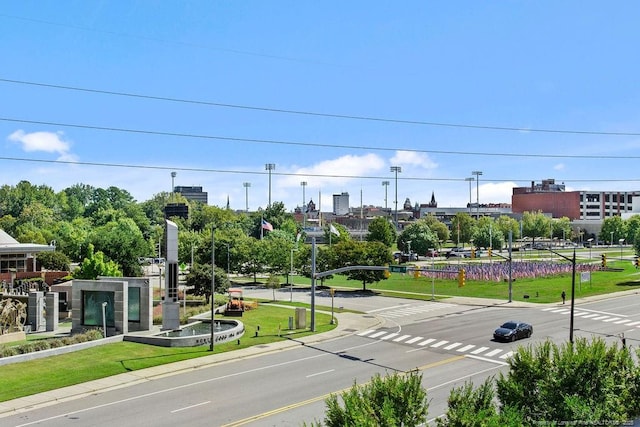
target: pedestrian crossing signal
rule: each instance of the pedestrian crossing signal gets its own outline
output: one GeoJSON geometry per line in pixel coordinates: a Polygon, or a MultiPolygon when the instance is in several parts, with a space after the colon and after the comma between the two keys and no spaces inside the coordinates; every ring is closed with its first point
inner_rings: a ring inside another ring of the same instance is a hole
{"type": "Polygon", "coordinates": [[[606,254],[601,254],[601,264],[602,268],[606,268],[607,263],[606,254]]]}
{"type": "Polygon", "coordinates": [[[460,268],[458,274],[458,285],[459,287],[463,287],[465,285],[465,281],[466,277],[465,270],[464,268],[460,268]]]}

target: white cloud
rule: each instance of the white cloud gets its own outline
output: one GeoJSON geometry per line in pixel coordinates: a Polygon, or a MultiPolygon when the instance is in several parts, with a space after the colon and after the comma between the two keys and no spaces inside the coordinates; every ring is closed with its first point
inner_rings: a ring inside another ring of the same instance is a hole
{"type": "Polygon", "coordinates": [[[391,165],[397,165],[401,166],[406,165],[414,165],[419,166],[425,169],[434,169],[438,167],[437,163],[431,160],[427,154],[418,152],[408,151],[396,151],[396,153],[390,160],[391,165]]]}
{"type": "Polygon", "coordinates": [[[553,169],[559,171],[564,170],[565,168],[565,164],[561,163],[557,164],[556,164],[553,169]]]}
{"type": "Polygon", "coordinates": [[[29,152],[40,152],[55,153],[59,154],[58,160],[71,161],[76,161],[77,157],[69,152],[71,144],[63,139],[64,134],[61,132],[40,132],[26,133],[22,130],[18,130],[9,135],[8,139],[13,142],[19,143],[24,151],[29,152]]]}
{"type": "Polygon", "coordinates": [[[480,204],[489,203],[511,203],[511,199],[514,187],[518,187],[515,182],[487,183],[483,185],[481,181],[479,190],[480,196],[480,204]]]}

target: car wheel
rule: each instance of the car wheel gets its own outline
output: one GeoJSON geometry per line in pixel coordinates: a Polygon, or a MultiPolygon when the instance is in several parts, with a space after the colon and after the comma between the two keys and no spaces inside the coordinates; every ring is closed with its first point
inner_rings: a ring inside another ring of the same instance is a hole
{"type": "Polygon", "coordinates": [[[516,334],[514,334],[510,337],[510,341],[513,342],[516,340],[516,334]]]}
{"type": "Polygon", "coordinates": [[[527,338],[530,338],[532,334],[532,331],[528,331],[527,334],[527,338]]]}

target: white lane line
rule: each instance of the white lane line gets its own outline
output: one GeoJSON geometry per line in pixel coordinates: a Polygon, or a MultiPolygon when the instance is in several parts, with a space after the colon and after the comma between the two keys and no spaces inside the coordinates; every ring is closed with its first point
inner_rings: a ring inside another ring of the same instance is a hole
{"type": "Polygon", "coordinates": [[[604,319],[603,322],[612,322],[617,320],[621,320],[620,319],[619,317],[612,317],[614,318],[604,319]]]}
{"type": "Polygon", "coordinates": [[[489,347],[481,347],[471,352],[471,354],[476,355],[481,353],[489,349],[489,347]]]}
{"type": "Polygon", "coordinates": [[[442,341],[436,343],[432,345],[431,344],[431,348],[437,348],[443,346],[443,345],[448,343],[450,342],[446,340],[442,340],[442,341]]]}
{"type": "Polygon", "coordinates": [[[425,346],[431,343],[432,342],[437,341],[434,339],[428,339],[418,344],[420,346],[425,346]]]}
{"type": "Polygon", "coordinates": [[[169,412],[171,413],[175,413],[194,408],[200,406],[205,405],[211,403],[211,401],[207,401],[205,402],[204,402],[192,405],[182,408],[176,409],[169,412]]]}
{"type": "Polygon", "coordinates": [[[609,318],[611,316],[600,316],[593,318],[593,320],[601,320],[609,318]]]}
{"type": "Polygon", "coordinates": [[[412,344],[416,342],[424,339],[423,337],[417,336],[419,337],[415,337],[407,341],[406,340],[406,344],[412,344]]]}
{"type": "Polygon", "coordinates": [[[585,308],[580,308],[580,310],[594,313],[610,315],[610,316],[627,317],[629,316],[625,315],[614,313],[602,311],[593,310],[585,308]]]}
{"type": "Polygon", "coordinates": [[[394,342],[398,342],[403,341],[410,337],[410,335],[405,335],[398,337],[393,340],[394,342]]]}
{"type": "Polygon", "coordinates": [[[485,354],[484,356],[489,357],[496,355],[504,350],[500,349],[495,349],[485,354]]]}
{"type": "Polygon", "coordinates": [[[336,369],[332,369],[330,370],[324,371],[312,374],[306,376],[306,378],[309,378],[317,376],[322,375],[336,371],[334,370],[336,369]]]}
{"type": "Polygon", "coordinates": [[[458,342],[449,345],[443,348],[446,350],[451,350],[463,344],[458,342]]]}
{"type": "Polygon", "coordinates": [[[476,346],[474,345],[467,345],[463,347],[458,349],[457,351],[460,352],[465,352],[476,346]]]}

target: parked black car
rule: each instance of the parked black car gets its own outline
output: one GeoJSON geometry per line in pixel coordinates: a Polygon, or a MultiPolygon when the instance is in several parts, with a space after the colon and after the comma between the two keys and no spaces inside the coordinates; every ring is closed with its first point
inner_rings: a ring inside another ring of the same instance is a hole
{"type": "Polygon", "coordinates": [[[497,329],[494,331],[493,338],[497,341],[514,341],[518,339],[524,338],[528,338],[532,335],[533,331],[532,325],[522,322],[514,321],[510,321],[503,324],[497,329]]]}

